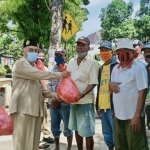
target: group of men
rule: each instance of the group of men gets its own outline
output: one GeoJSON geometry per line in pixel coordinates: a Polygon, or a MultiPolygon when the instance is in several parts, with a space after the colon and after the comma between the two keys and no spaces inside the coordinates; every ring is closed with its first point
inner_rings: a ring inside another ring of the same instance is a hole
{"type": "MultiPolygon", "coordinates": [[[[39,49],[38,43],[33,39],[28,39],[23,42],[23,57],[15,62],[12,72],[13,84],[13,90],[10,105],[10,114],[13,120],[14,124],[13,140],[14,150],[38,150],[41,130],[41,125],[43,121],[44,111],[44,97],[49,99],[51,122],[51,130],[54,137],[55,145],[55,150],[60,150],[59,139],[61,133],[60,126],[61,119],[64,124],[64,134],[67,138],[68,145],[66,150],[71,150],[72,144],[73,130],[75,134],[78,150],[83,150],[83,138],[86,138],[86,150],[93,150],[94,146],[94,142],[93,137],[95,133],[95,111],[94,107],[95,101],[93,89],[97,84],[96,109],[97,113],[102,122],[102,128],[104,139],[109,150],[136,150],[148,150],[148,146],[145,127],[145,114],[144,110],[146,98],[147,106],[149,105],[149,83],[149,75],[150,69],[149,65],[150,61],[150,43],[147,43],[142,49],[144,52],[145,62],[140,50],[136,51],[136,47],[140,46],[138,40],[133,42],[133,41],[127,38],[123,38],[118,41],[116,45],[115,54],[116,58],[112,52],[112,44],[107,41],[102,42],[99,47],[100,51],[100,56],[104,63],[101,67],[99,64],[87,54],[90,48],[90,40],[86,37],[80,37],[76,42],[76,56],[70,60],[68,64],[65,63],[66,51],[60,48],[55,51],[55,59],[56,65],[48,71],[39,71],[35,63],[37,61],[39,49]],[[66,77],[70,75],[80,92],[80,99],[77,103],[69,104],[57,96],[57,88],[63,77],[66,77]],[[41,80],[48,80],[47,87],[44,88],[41,83],[41,80]],[[60,64],[67,68],[67,71],[61,71],[60,64]],[[145,67],[147,61],[148,67],[145,67]]],[[[149,111],[148,107],[147,108],[147,112],[149,111]]]]}

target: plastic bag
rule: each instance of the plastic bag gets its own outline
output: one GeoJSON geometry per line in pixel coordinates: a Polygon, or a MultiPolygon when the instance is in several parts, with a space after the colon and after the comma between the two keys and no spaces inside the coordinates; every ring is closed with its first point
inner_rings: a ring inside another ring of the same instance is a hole
{"type": "Polygon", "coordinates": [[[5,135],[12,135],[13,131],[13,122],[11,118],[0,104],[0,136],[5,135]]]}
{"type": "MultiPolygon", "coordinates": [[[[60,98],[68,103],[75,103],[79,101],[80,97],[80,93],[77,87],[71,77],[64,77],[61,82],[58,86],[57,91],[58,95],[60,98]]],[[[65,69],[62,69],[62,66],[60,66],[58,67],[62,70],[65,70],[66,68],[65,66],[65,69]]]]}
{"type": "Polygon", "coordinates": [[[44,67],[44,63],[40,60],[38,59],[36,63],[36,65],[38,69],[39,70],[44,71],[45,70],[44,67]]]}
{"type": "MultiPolygon", "coordinates": [[[[38,59],[36,63],[36,65],[38,69],[38,70],[45,71],[44,67],[45,69],[44,64],[41,60],[38,59]]],[[[41,80],[41,82],[44,88],[46,89],[47,88],[46,83],[46,81],[45,80],[41,80]]]]}

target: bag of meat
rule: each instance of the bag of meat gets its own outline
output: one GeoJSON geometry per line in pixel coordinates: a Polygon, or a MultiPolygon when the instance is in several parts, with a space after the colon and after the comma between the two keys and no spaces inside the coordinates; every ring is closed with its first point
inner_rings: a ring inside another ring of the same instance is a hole
{"type": "MultiPolygon", "coordinates": [[[[75,103],[79,101],[80,97],[80,93],[77,87],[71,77],[64,77],[61,82],[58,86],[57,91],[58,95],[60,98],[68,103],[75,103]]],[[[66,67],[60,65],[59,68],[62,70],[66,70],[66,67]]]]}
{"type": "Polygon", "coordinates": [[[11,118],[0,104],[0,136],[5,135],[12,135],[13,131],[13,122],[11,118]]]}

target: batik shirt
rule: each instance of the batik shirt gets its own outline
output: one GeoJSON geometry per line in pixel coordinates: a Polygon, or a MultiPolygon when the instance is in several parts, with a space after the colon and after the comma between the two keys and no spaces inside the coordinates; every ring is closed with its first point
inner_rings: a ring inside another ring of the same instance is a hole
{"type": "MultiPolygon", "coordinates": [[[[47,85],[47,89],[50,91],[58,93],[57,92],[57,88],[59,84],[62,80],[63,79],[58,79],[60,80],[54,80],[48,81],[47,85]]],[[[58,65],[54,65],[54,67],[53,68],[49,68],[49,72],[61,72],[61,70],[56,66],[58,65]]],[[[62,106],[67,105],[69,104],[62,100],[58,100],[61,102],[61,105],[64,105],[62,106]]],[[[52,103],[53,98],[50,98],[49,100],[49,104],[53,104],[52,103]]]]}

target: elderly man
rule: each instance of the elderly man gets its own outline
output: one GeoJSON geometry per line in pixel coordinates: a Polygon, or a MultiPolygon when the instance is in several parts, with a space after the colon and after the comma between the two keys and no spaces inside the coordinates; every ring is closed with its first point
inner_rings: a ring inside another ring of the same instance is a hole
{"type": "Polygon", "coordinates": [[[23,44],[23,48],[22,52],[24,57],[16,61],[16,62],[13,67],[12,73],[13,83],[12,97],[10,103],[10,114],[13,120],[14,126],[13,136],[13,140],[14,150],[38,150],[39,146],[39,142],[41,129],[41,125],[43,118],[43,113],[44,97],[57,97],[56,93],[50,92],[44,89],[41,85],[40,80],[43,79],[48,80],[59,79],[64,76],[67,76],[67,72],[56,73],[52,73],[43,71],[39,71],[36,67],[34,62],[37,60],[39,47],[38,48],[38,43],[33,39],[26,39],[23,44]]]}
{"type": "Polygon", "coordinates": [[[113,99],[115,114],[115,150],[148,150],[148,145],[146,135],[145,125],[144,108],[145,98],[147,90],[147,73],[145,68],[143,64],[138,61],[134,61],[133,56],[135,49],[133,48],[133,44],[131,40],[127,38],[123,38],[119,40],[117,44],[116,53],[120,62],[120,64],[119,64],[114,67],[111,75],[110,92],[113,92],[113,99]]]}
{"type": "Polygon", "coordinates": [[[89,47],[90,43],[89,39],[86,37],[80,37],[77,41],[76,50],[77,56],[70,60],[69,64],[68,65],[68,70],[71,71],[71,76],[75,83],[81,93],[81,95],[80,100],[76,103],[72,105],[70,114],[69,123],[69,127],[71,130],[75,130],[76,139],[78,148],[78,150],[83,150],[83,137],[87,138],[86,139],[86,146],[87,150],[93,150],[93,146],[94,144],[93,140],[93,136],[95,133],[95,123],[94,102],[94,94],[93,89],[98,83],[98,71],[99,67],[97,62],[93,59],[88,56],[89,47]]]}

